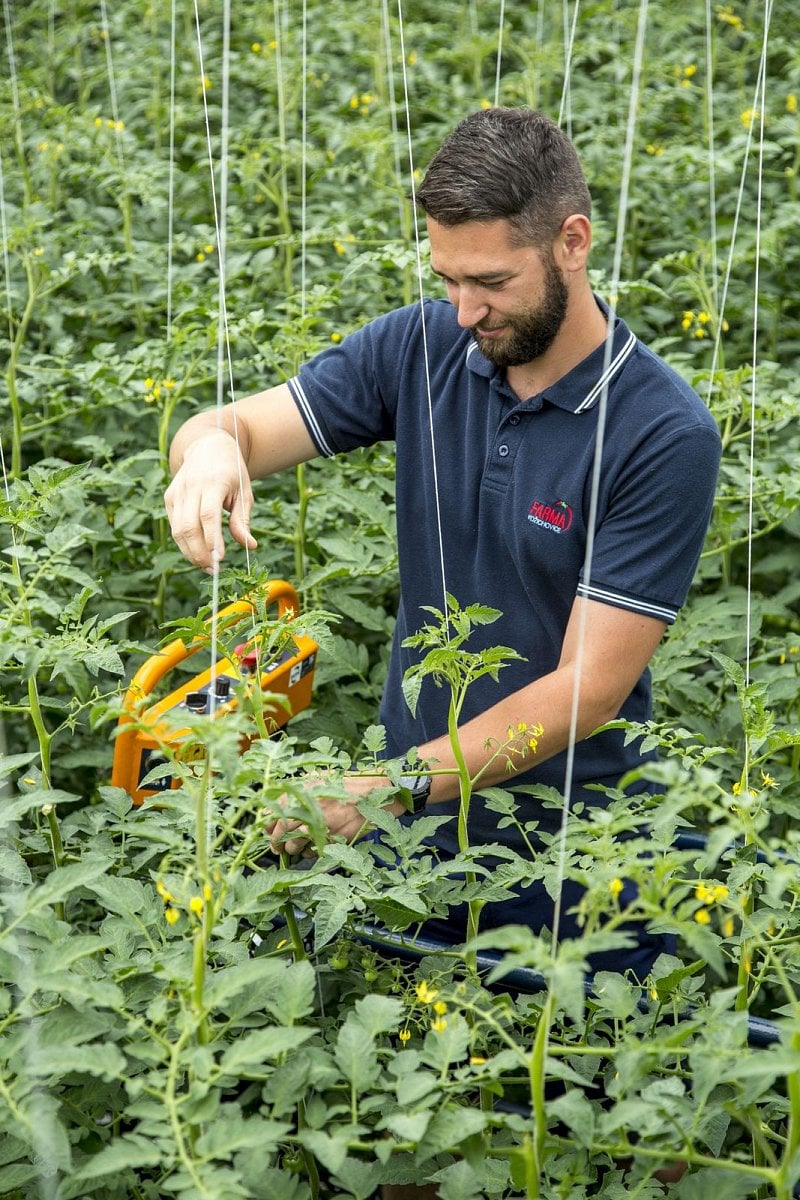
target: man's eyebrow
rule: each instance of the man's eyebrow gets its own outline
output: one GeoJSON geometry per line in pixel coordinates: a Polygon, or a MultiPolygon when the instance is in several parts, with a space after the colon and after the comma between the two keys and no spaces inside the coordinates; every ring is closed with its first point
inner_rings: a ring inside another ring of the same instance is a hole
{"type": "MultiPolygon", "coordinates": [[[[463,277],[466,282],[475,283],[488,283],[509,278],[515,273],[511,270],[496,270],[498,271],[488,272],[482,274],[468,275],[463,277]]],[[[450,278],[446,272],[438,269],[431,263],[431,270],[438,276],[444,278],[450,278]]]]}

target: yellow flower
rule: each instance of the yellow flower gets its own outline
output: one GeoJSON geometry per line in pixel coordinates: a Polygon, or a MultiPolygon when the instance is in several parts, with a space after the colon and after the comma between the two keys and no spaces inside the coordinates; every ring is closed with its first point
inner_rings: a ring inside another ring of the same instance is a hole
{"type": "Polygon", "coordinates": [[[740,33],[743,29],[743,22],[741,18],[733,13],[731,5],[717,5],[715,10],[717,18],[723,23],[728,25],[736,31],[740,33]]]}
{"type": "Polygon", "coordinates": [[[700,883],[695,887],[695,897],[702,902],[705,903],[713,902],[713,891],[706,884],[700,883]]]}
{"type": "Polygon", "coordinates": [[[477,1066],[485,1064],[488,1060],[486,1058],[480,1055],[474,1055],[470,1056],[469,1063],[472,1066],[477,1066]]]}
{"type": "Polygon", "coordinates": [[[796,113],[798,108],[798,99],[796,93],[790,93],[786,99],[786,111],[791,114],[796,113]]]}
{"type": "Polygon", "coordinates": [[[333,332],[330,336],[330,340],[334,343],[339,344],[342,340],[342,335],[337,332],[333,332]]]}
{"type": "Polygon", "coordinates": [[[442,1034],[447,1027],[447,1020],[442,1016],[438,1016],[431,1024],[431,1029],[438,1034],[442,1034]]]}
{"type": "Polygon", "coordinates": [[[147,377],[145,380],[145,386],[148,390],[153,388],[155,385],[155,380],[151,377],[147,377]]]}
{"type": "Polygon", "coordinates": [[[192,913],[198,916],[203,913],[204,906],[204,902],[202,898],[198,896],[195,896],[190,899],[188,907],[192,913]]]}
{"type": "Polygon", "coordinates": [[[125,130],[125,125],[122,120],[118,120],[113,123],[113,127],[116,132],[121,132],[125,130]]]}
{"type": "Polygon", "coordinates": [[[161,897],[165,904],[169,904],[174,898],[163,883],[163,882],[159,880],[156,885],[156,890],[159,896],[161,897]]]}
{"type": "Polygon", "coordinates": [[[483,98],[480,103],[481,109],[485,110],[491,108],[492,104],[490,100],[483,98]]]}
{"type": "Polygon", "coordinates": [[[762,786],[773,789],[778,789],[778,784],[776,779],[768,773],[762,770],[761,774],[762,778],[762,786]]]}
{"type": "Polygon", "coordinates": [[[408,65],[412,66],[416,64],[417,60],[417,55],[415,51],[411,51],[407,56],[406,60],[408,65]]]}
{"type": "Polygon", "coordinates": [[[696,73],[698,68],[696,64],[692,63],[683,68],[683,73],[685,77],[689,78],[693,77],[696,73]]]}
{"type": "Polygon", "coordinates": [[[212,899],[213,893],[212,889],[209,883],[205,883],[203,890],[203,896],[204,900],[208,902],[212,899]]]}
{"type": "Polygon", "coordinates": [[[206,91],[210,90],[212,86],[211,81],[208,75],[204,73],[201,83],[201,90],[206,91]]]}
{"type": "Polygon", "coordinates": [[[402,1044],[404,1045],[410,1040],[411,1034],[408,1029],[404,1029],[399,1032],[399,1038],[402,1044]]]}
{"type": "Polygon", "coordinates": [[[345,248],[343,244],[338,240],[334,240],[333,245],[338,255],[343,255],[345,252],[345,248]]]}
{"type": "Polygon", "coordinates": [[[438,994],[438,990],[430,988],[426,980],[422,980],[415,988],[417,999],[424,1004],[432,1004],[438,994]]]}
{"type": "Polygon", "coordinates": [[[206,244],[203,248],[205,254],[212,254],[215,248],[214,245],[210,244],[206,244]]]}
{"type": "Polygon", "coordinates": [[[180,914],[178,910],[173,907],[168,907],[165,911],[165,918],[169,925],[173,925],[178,921],[180,914]]]}
{"type": "Polygon", "coordinates": [[[729,889],[724,885],[715,885],[712,892],[714,902],[729,898],[729,889]]]}
{"type": "Polygon", "coordinates": [[[734,921],[732,916],[727,916],[723,922],[722,927],[722,932],[725,937],[731,937],[734,932],[734,921]]]}
{"type": "Polygon", "coordinates": [[[206,256],[202,251],[197,253],[196,257],[196,261],[200,263],[204,261],[206,256]]]}
{"type": "Polygon", "coordinates": [[[169,378],[162,381],[162,385],[165,389],[169,390],[173,389],[176,385],[174,379],[169,378]]]}
{"type": "Polygon", "coordinates": [[[437,1015],[442,1016],[447,1013],[447,1004],[441,1000],[437,1000],[433,1005],[433,1010],[437,1015]]]}
{"type": "Polygon", "coordinates": [[[686,310],[683,312],[681,325],[684,330],[688,330],[692,324],[695,316],[694,312],[690,310],[686,310]]]}
{"type": "Polygon", "coordinates": [[[759,120],[760,116],[759,110],[751,107],[746,109],[740,113],[740,118],[744,126],[748,128],[759,120]]]}
{"type": "Polygon", "coordinates": [[[704,311],[702,311],[697,314],[697,318],[698,322],[702,325],[706,325],[710,320],[710,314],[704,311]]]}
{"type": "Polygon", "coordinates": [[[742,781],[735,781],[732,786],[732,792],[735,797],[741,794],[743,789],[742,781]]]}
{"type": "Polygon", "coordinates": [[[649,990],[649,996],[652,1001],[657,1001],[659,997],[658,996],[658,990],[654,987],[649,990]]]}
{"type": "Polygon", "coordinates": [[[616,877],[609,882],[609,890],[613,898],[616,899],[622,891],[624,887],[623,881],[620,878],[616,877]]]}
{"type": "Polygon", "coordinates": [[[358,109],[359,105],[359,99],[357,95],[353,95],[350,99],[349,104],[350,109],[358,109]]]}
{"type": "Polygon", "coordinates": [[[708,925],[711,920],[711,914],[707,908],[699,908],[694,916],[695,922],[701,925],[708,925]]]}
{"type": "Polygon", "coordinates": [[[254,53],[260,53],[262,48],[261,43],[257,42],[253,42],[251,45],[251,51],[254,53]]]}

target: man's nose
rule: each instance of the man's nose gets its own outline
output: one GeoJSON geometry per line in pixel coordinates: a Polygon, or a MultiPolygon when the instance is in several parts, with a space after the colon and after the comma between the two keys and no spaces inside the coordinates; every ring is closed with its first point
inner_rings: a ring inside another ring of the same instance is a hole
{"type": "Polygon", "coordinates": [[[459,290],[456,302],[458,324],[463,328],[470,328],[480,323],[488,314],[490,307],[481,296],[476,289],[462,286],[459,290]]]}

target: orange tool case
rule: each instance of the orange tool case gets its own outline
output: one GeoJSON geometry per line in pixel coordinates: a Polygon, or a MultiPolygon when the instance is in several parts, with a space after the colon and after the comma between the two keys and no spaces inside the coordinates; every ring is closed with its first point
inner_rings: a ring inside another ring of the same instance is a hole
{"type": "MultiPolygon", "coordinates": [[[[187,645],[178,638],[140,666],[126,692],[117,729],[111,783],[131,794],[134,805],[141,805],[147,797],[180,786],[179,778],[166,774],[142,785],[147,775],[171,756],[185,760],[198,758],[196,743],[181,754],[181,746],[190,736],[189,722],[196,715],[222,716],[238,707],[235,686],[259,673],[261,691],[287,697],[288,707],[265,695],[264,715],[269,726],[278,729],[310,704],[318,643],[298,632],[277,656],[262,662],[260,633],[254,632],[248,641],[207,669],[194,676],[164,698],[146,707],[149,695],[171,669],[209,643],[207,636],[187,645]],[[188,725],[181,728],[180,717],[185,711],[188,725]]],[[[292,618],[299,610],[297,593],[289,583],[275,579],[265,585],[267,604],[277,604],[278,617],[292,618]]],[[[256,613],[254,602],[242,598],[219,611],[218,621],[226,627],[256,613]]]]}

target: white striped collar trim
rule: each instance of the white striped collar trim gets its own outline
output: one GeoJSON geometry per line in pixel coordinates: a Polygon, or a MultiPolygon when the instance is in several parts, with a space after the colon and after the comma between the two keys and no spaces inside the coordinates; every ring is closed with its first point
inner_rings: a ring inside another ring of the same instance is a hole
{"type": "Polygon", "coordinates": [[[597,402],[604,388],[608,386],[613,378],[633,351],[637,340],[635,334],[631,332],[628,339],[578,407],[574,411],[576,415],[586,411],[597,402]]]}

